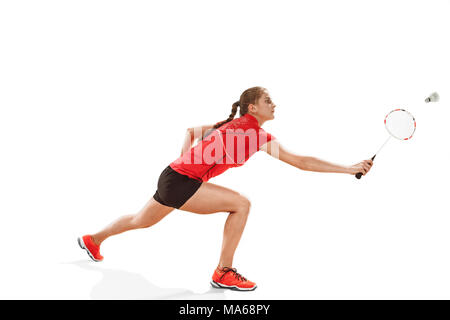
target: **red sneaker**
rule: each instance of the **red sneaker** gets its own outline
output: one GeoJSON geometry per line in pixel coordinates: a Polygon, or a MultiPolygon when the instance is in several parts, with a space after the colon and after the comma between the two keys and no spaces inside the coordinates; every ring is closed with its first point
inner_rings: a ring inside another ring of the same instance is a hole
{"type": "Polygon", "coordinates": [[[236,268],[231,268],[225,267],[221,270],[217,267],[212,277],[211,285],[216,288],[224,288],[241,291],[251,291],[256,289],[256,284],[248,280],[240,274],[238,273],[236,268]]]}
{"type": "Polygon", "coordinates": [[[102,261],[103,257],[100,253],[100,246],[95,244],[92,239],[93,238],[89,235],[85,235],[82,237],[77,239],[79,245],[83,250],[84,248],[92,260],[97,261],[102,261]]]}

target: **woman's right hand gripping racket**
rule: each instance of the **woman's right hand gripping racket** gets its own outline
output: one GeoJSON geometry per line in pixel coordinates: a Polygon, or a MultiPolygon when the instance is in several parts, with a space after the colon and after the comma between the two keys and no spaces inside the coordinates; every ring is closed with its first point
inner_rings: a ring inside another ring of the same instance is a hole
{"type": "Polygon", "coordinates": [[[384,122],[387,130],[390,135],[377,152],[371,159],[371,161],[368,160],[362,162],[354,166],[360,166],[364,172],[359,172],[354,175],[358,179],[370,170],[372,163],[370,162],[374,160],[377,155],[390,139],[392,137],[401,140],[407,140],[411,139],[415,131],[416,127],[416,123],[415,119],[412,114],[407,111],[403,109],[395,109],[386,115],[384,122]]]}

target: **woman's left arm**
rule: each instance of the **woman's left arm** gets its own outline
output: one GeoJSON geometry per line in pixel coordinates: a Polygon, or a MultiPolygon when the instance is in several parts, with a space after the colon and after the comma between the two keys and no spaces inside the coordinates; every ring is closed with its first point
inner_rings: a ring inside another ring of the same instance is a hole
{"type": "Polygon", "coordinates": [[[181,155],[185,152],[191,148],[195,140],[197,140],[203,137],[203,136],[209,129],[213,128],[214,124],[210,124],[212,125],[207,125],[196,127],[191,127],[187,129],[186,130],[185,136],[183,144],[181,151],[181,155]]]}
{"type": "Polygon", "coordinates": [[[365,175],[370,169],[373,163],[372,160],[365,160],[354,165],[350,166],[345,166],[329,162],[310,156],[301,156],[289,151],[285,148],[276,140],[272,140],[261,147],[260,149],[266,152],[270,155],[278,159],[302,170],[318,172],[341,173],[354,174],[361,172],[365,175]]]}

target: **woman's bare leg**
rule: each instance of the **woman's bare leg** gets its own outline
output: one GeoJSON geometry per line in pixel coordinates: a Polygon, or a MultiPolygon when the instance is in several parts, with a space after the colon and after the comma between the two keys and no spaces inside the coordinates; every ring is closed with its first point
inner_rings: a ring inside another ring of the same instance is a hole
{"type": "Polygon", "coordinates": [[[174,210],[174,208],[162,205],[152,197],[144,207],[136,214],[124,215],[97,233],[91,235],[94,243],[98,245],[102,243],[104,240],[113,235],[119,234],[126,231],[141,228],[147,228],[157,223],[174,210]]]}
{"type": "MultiPolygon", "coordinates": [[[[197,191],[183,206],[179,208],[180,210],[203,214],[207,214],[219,212],[228,212],[230,213],[225,223],[222,247],[219,263],[219,267],[232,267],[234,254],[244,230],[250,209],[250,201],[239,193],[230,189],[210,183],[203,183],[197,191]]],[[[147,228],[157,223],[174,210],[174,208],[162,205],[153,198],[136,214],[126,215],[121,217],[97,233],[92,234],[93,241],[98,245],[111,236],[127,231],[140,228],[147,228]]]]}
{"type": "Polygon", "coordinates": [[[237,247],[246,224],[247,219],[250,209],[250,201],[246,198],[237,192],[227,188],[210,183],[203,183],[197,191],[180,209],[186,211],[202,214],[207,214],[219,212],[228,212],[230,213],[225,223],[221,255],[218,266],[221,268],[226,267],[232,267],[234,254],[237,247]]]}

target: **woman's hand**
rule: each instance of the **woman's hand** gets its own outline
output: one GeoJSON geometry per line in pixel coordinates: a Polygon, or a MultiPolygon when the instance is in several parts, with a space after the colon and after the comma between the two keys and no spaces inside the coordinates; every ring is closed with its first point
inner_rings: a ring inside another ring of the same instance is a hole
{"type": "Polygon", "coordinates": [[[373,164],[373,161],[369,159],[370,160],[365,160],[354,165],[349,167],[349,172],[347,173],[354,175],[358,173],[363,173],[361,174],[366,175],[370,170],[373,164]]]}

